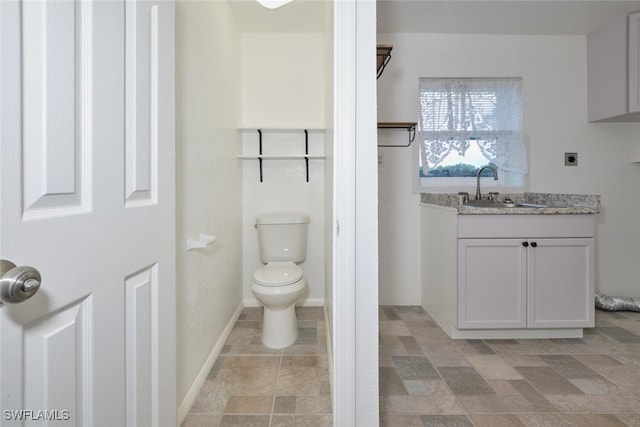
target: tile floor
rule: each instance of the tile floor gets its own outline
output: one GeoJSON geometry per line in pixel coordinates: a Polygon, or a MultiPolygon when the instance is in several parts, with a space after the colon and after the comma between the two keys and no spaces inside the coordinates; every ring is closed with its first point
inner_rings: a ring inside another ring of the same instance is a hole
{"type": "Polygon", "coordinates": [[[487,340],[450,340],[419,306],[381,306],[380,311],[380,425],[406,427],[421,426],[468,426],[485,427],[520,426],[568,426],[589,427],[640,426],[640,313],[596,311],[596,328],[586,330],[583,339],[487,340]]]}
{"type": "MultiPolygon", "coordinates": [[[[381,306],[380,311],[380,427],[450,426],[502,427],[507,426],[571,426],[586,427],[627,426],[640,427],[640,313],[596,311],[596,328],[586,330],[583,339],[492,340],[450,340],[419,306],[381,306]]],[[[296,426],[332,426],[331,404],[323,314],[322,308],[298,308],[299,339],[292,347],[278,351],[265,348],[260,342],[262,309],[248,307],[242,313],[182,427],[207,426],[296,426]]]]}
{"type": "Polygon", "coordinates": [[[182,427],[216,427],[220,426],[263,427],[332,427],[332,415],[325,329],[322,307],[298,307],[297,312],[299,333],[297,342],[284,350],[270,350],[261,344],[260,337],[262,325],[262,308],[245,308],[225,344],[182,427]]]}

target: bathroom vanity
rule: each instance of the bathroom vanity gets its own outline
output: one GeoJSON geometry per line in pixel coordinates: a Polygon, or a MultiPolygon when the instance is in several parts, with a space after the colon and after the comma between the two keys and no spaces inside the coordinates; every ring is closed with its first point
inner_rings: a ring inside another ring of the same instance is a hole
{"type": "Polygon", "coordinates": [[[508,195],[510,204],[482,203],[461,204],[457,195],[442,195],[422,194],[421,207],[421,250],[422,304],[425,309],[450,337],[468,339],[549,338],[582,337],[583,327],[594,327],[594,214],[599,211],[599,196],[524,193],[508,195]]]}

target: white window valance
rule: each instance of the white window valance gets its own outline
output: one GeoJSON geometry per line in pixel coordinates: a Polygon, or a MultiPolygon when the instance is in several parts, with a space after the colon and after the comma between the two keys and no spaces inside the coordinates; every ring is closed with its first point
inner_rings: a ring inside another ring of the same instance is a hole
{"type": "Polygon", "coordinates": [[[484,157],[500,169],[523,174],[527,174],[527,158],[523,133],[522,78],[420,78],[420,105],[419,130],[421,134],[420,150],[423,169],[437,167],[454,149],[462,157],[473,142],[478,145],[484,157]]]}

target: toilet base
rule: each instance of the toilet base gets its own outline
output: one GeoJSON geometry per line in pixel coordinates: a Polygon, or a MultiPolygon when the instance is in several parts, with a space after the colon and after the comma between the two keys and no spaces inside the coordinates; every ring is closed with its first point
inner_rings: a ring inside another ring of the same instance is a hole
{"type": "Polygon", "coordinates": [[[297,322],[297,318],[295,310],[295,304],[291,304],[288,308],[270,308],[264,307],[263,324],[261,340],[266,347],[273,349],[281,349],[289,346],[297,340],[298,331],[297,322]]]}
{"type": "Polygon", "coordinates": [[[292,344],[296,341],[298,333],[297,320],[295,309],[295,302],[302,294],[306,286],[306,282],[303,276],[300,280],[291,284],[280,286],[265,286],[253,282],[251,288],[256,297],[264,306],[262,337],[262,342],[266,347],[274,349],[280,349],[288,346],[292,344]]]}

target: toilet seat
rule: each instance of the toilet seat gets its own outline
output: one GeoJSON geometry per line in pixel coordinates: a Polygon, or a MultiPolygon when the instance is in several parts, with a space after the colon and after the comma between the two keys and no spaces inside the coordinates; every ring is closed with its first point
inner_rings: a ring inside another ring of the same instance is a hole
{"type": "Polygon", "coordinates": [[[299,281],[303,275],[303,270],[293,262],[272,262],[254,271],[253,276],[253,280],[259,285],[275,287],[288,285],[299,281]]]}

